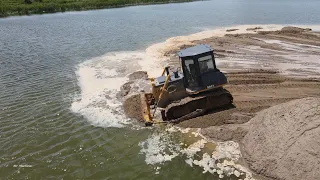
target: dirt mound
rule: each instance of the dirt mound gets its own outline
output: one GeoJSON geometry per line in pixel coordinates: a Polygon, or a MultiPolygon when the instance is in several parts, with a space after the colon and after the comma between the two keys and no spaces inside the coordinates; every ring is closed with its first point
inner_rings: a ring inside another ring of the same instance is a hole
{"type": "Polygon", "coordinates": [[[120,98],[124,97],[129,94],[129,93],[131,89],[131,84],[134,82],[130,81],[124,84],[120,87],[120,91],[117,93],[117,97],[120,98]]]}
{"type": "Polygon", "coordinates": [[[287,26],[287,27],[282,28],[281,30],[282,32],[297,33],[303,32],[308,30],[309,32],[309,29],[307,29],[296,27],[287,26]]]}
{"type": "Polygon", "coordinates": [[[238,29],[227,29],[226,32],[230,32],[240,30],[238,29]]]}
{"type": "Polygon", "coordinates": [[[124,111],[126,115],[126,117],[131,118],[133,118],[139,120],[143,120],[141,105],[141,101],[140,94],[136,94],[134,95],[128,96],[124,101],[123,105],[124,111]]]}
{"type": "Polygon", "coordinates": [[[248,161],[251,168],[258,173],[273,178],[280,179],[301,180],[299,179],[312,180],[320,178],[320,98],[305,98],[296,100],[295,100],[269,108],[258,113],[249,123],[249,131],[245,136],[243,140],[244,148],[244,156],[248,161]]]}
{"type": "Polygon", "coordinates": [[[245,30],[249,31],[253,31],[263,29],[262,27],[255,27],[253,28],[248,28],[245,30]]]}
{"type": "Polygon", "coordinates": [[[138,71],[133,73],[129,75],[128,74],[129,81],[131,81],[141,79],[147,79],[148,77],[148,75],[146,71],[138,71]]]}
{"type": "Polygon", "coordinates": [[[133,94],[133,95],[142,92],[146,92],[150,91],[151,87],[150,81],[148,79],[148,75],[146,71],[137,71],[127,76],[129,80],[129,81],[124,84],[120,87],[120,91],[117,93],[117,97],[118,99],[122,99],[133,94]]]}
{"type": "Polygon", "coordinates": [[[120,90],[117,95],[117,97],[123,101],[123,107],[126,117],[135,119],[139,120],[143,120],[142,107],[141,102],[140,93],[145,92],[149,92],[151,89],[151,84],[149,80],[148,81],[148,76],[147,72],[143,71],[137,71],[127,76],[129,80],[129,81],[121,86],[120,90]]]}
{"type": "MultiPolygon", "coordinates": [[[[249,36],[261,38],[265,38],[276,39],[288,42],[303,44],[318,46],[320,45],[319,40],[320,38],[319,33],[313,32],[312,29],[308,28],[290,27],[285,27],[280,30],[274,31],[258,31],[257,34],[250,35],[246,35],[249,36]]],[[[278,47],[275,47],[275,49],[279,49],[282,50],[278,47]]]]}

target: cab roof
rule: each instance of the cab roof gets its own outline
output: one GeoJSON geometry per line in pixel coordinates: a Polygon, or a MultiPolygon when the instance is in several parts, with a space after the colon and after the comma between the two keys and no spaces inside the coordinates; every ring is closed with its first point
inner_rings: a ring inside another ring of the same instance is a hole
{"type": "Polygon", "coordinates": [[[208,45],[206,44],[200,44],[198,45],[184,49],[179,52],[178,51],[178,56],[181,57],[188,57],[197,55],[205,53],[212,51],[214,50],[208,45]]]}

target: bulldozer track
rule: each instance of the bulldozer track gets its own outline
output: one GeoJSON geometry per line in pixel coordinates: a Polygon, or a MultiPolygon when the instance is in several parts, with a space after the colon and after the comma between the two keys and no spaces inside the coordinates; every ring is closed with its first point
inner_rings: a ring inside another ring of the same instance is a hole
{"type": "Polygon", "coordinates": [[[167,120],[176,119],[186,115],[195,111],[198,109],[201,109],[205,111],[225,106],[232,103],[233,99],[232,94],[231,96],[230,92],[225,89],[221,88],[218,89],[214,91],[212,91],[206,92],[194,97],[187,97],[176,102],[174,102],[170,104],[166,107],[166,116],[167,120]]]}

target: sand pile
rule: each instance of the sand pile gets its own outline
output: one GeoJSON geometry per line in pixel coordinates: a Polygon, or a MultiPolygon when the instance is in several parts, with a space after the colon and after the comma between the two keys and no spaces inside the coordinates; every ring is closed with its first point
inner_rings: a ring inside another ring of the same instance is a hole
{"type": "Polygon", "coordinates": [[[149,92],[151,89],[151,85],[149,79],[148,81],[148,76],[147,72],[143,71],[137,71],[127,76],[129,80],[129,81],[121,86],[120,90],[117,95],[117,97],[123,99],[123,108],[125,113],[128,118],[131,118],[139,120],[143,120],[140,93],[145,92],[149,92]]]}
{"type": "Polygon", "coordinates": [[[281,29],[282,32],[294,33],[298,33],[306,31],[312,31],[312,29],[308,28],[304,28],[294,27],[288,26],[281,29]]]}
{"type": "Polygon", "coordinates": [[[243,140],[244,148],[244,156],[253,170],[260,174],[277,179],[281,179],[300,180],[300,179],[311,180],[318,179],[320,175],[320,98],[304,98],[277,105],[260,112],[249,122],[249,131],[245,136],[243,140]]]}
{"type": "Polygon", "coordinates": [[[140,94],[133,94],[135,95],[128,96],[124,101],[123,108],[125,113],[128,118],[131,118],[139,120],[143,120],[142,110],[141,107],[142,107],[141,102],[140,94]]]}

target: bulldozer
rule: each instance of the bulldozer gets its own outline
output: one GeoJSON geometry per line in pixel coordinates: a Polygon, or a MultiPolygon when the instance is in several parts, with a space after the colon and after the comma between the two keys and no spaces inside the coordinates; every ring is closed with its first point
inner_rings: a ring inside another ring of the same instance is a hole
{"type": "Polygon", "coordinates": [[[142,114],[146,127],[156,123],[165,123],[169,122],[174,123],[193,118],[203,115],[209,111],[230,105],[233,103],[233,98],[230,92],[222,87],[228,83],[228,81],[224,73],[217,68],[215,60],[214,51],[209,45],[204,44],[200,44],[195,46],[184,49],[178,52],[179,61],[181,67],[174,67],[166,66],[163,70],[161,76],[154,78],[149,78],[152,85],[150,93],[144,93],[140,94],[142,109],[142,114]],[[157,110],[159,110],[161,115],[162,120],[156,120],[155,115],[157,110]]]}

